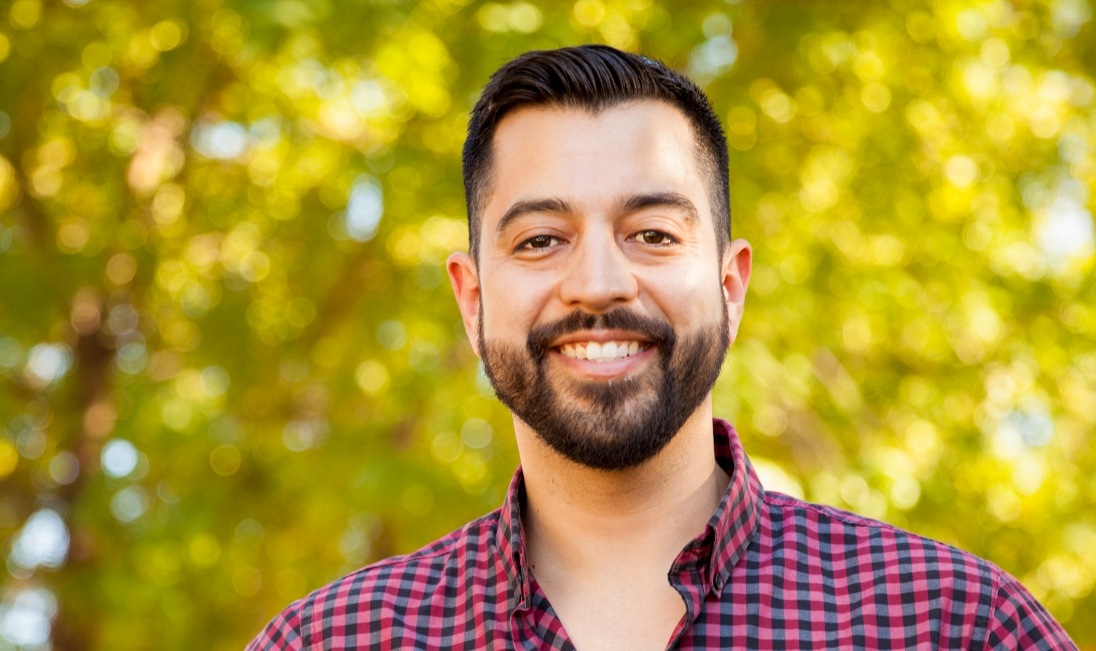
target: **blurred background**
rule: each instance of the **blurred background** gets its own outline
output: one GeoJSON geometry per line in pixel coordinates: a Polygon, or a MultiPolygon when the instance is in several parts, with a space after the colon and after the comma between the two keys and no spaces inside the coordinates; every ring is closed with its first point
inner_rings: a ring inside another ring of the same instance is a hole
{"type": "Polygon", "coordinates": [[[517,460],[509,415],[495,400],[467,343],[442,266],[446,255],[467,245],[459,158],[468,112],[491,71],[520,51],[597,41],[639,51],[689,73],[708,89],[730,140],[734,233],[754,244],[756,266],[743,327],[716,391],[716,412],[736,424],[768,487],[886,520],[989,558],[1017,577],[1061,620],[1082,648],[1096,649],[1096,323],[1096,198],[1096,16],[1085,0],[894,0],[889,3],[625,0],[479,2],[466,0],[3,0],[0,4],[0,550],[7,568],[0,586],[0,649],[238,649],[289,601],[367,562],[415,548],[498,506],[517,460]]]}

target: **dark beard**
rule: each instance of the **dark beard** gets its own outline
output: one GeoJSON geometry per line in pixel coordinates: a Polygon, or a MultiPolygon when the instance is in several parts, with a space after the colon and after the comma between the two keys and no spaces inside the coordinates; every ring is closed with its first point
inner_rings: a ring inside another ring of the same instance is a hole
{"type": "Polygon", "coordinates": [[[618,470],[638,466],[661,452],[708,395],[718,377],[729,343],[726,312],[718,323],[702,326],[678,338],[668,322],[643,317],[622,308],[598,315],[578,311],[561,320],[532,329],[525,349],[486,340],[480,327],[480,346],[487,375],[500,400],[557,452],[578,464],[602,470],[618,470]],[[656,367],[620,381],[578,381],[552,373],[547,362],[551,342],[568,333],[593,329],[621,329],[640,334],[658,348],[656,367]]]}

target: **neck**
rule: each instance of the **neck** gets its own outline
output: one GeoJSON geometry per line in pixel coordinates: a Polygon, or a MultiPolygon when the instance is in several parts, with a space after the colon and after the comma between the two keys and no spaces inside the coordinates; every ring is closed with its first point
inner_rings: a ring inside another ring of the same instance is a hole
{"type": "Polygon", "coordinates": [[[596,470],[571,462],[546,446],[523,422],[515,421],[525,480],[527,502],[523,512],[527,547],[538,577],[549,573],[567,575],[577,572],[614,572],[618,568],[647,568],[664,576],[679,551],[701,531],[719,503],[729,479],[714,460],[710,397],[698,408],[666,448],[649,461],[637,467],[618,471],[596,470]]]}

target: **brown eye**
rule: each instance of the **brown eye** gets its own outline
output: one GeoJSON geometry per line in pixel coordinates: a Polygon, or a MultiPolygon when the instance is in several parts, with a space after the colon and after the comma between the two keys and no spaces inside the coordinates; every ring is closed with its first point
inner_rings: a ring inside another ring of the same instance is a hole
{"type": "Polygon", "coordinates": [[[653,245],[660,245],[672,243],[672,238],[665,233],[655,230],[646,230],[639,233],[638,238],[642,243],[653,245]]]}
{"type": "Polygon", "coordinates": [[[560,242],[557,237],[549,235],[537,235],[521,242],[517,250],[545,252],[551,249],[560,242]]]}

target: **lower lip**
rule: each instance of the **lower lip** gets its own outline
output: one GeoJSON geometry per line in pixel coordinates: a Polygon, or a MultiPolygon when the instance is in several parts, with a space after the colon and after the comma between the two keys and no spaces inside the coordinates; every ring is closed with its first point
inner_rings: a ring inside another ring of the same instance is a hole
{"type": "Polygon", "coordinates": [[[637,370],[655,355],[656,349],[652,346],[627,357],[615,359],[611,361],[593,361],[569,357],[556,350],[551,350],[550,357],[565,368],[577,374],[594,379],[613,379],[629,375],[637,370]]]}

